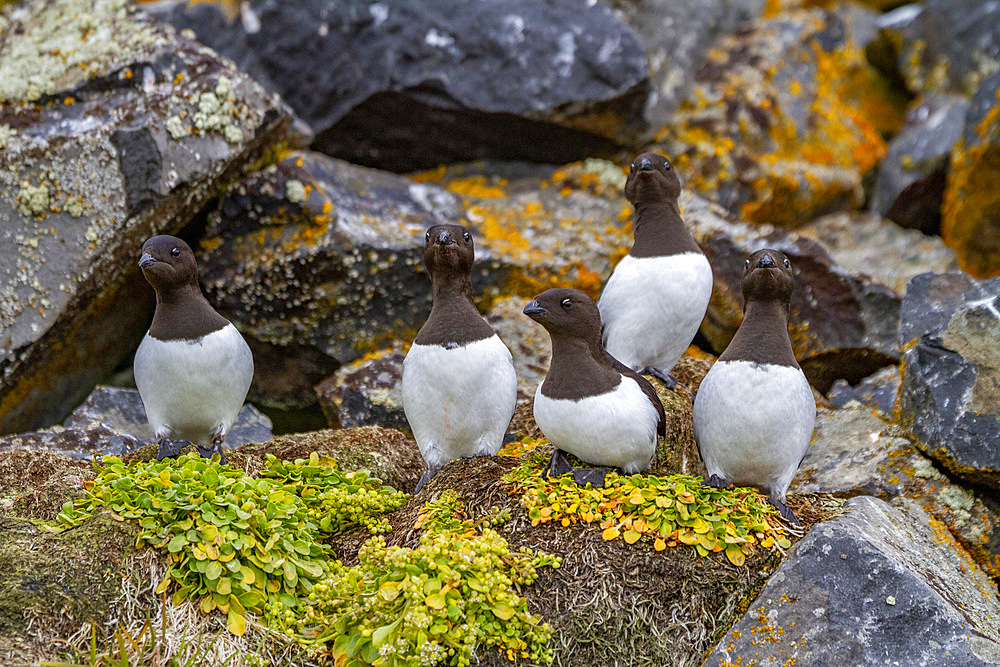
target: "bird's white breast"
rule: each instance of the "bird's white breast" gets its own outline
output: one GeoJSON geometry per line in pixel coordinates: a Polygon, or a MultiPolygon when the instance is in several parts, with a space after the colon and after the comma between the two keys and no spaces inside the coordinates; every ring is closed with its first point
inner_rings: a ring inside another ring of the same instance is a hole
{"type": "Polygon", "coordinates": [[[404,360],[402,394],[404,411],[422,455],[430,467],[435,468],[455,458],[483,454],[495,454],[501,447],[504,434],[516,407],[516,377],[511,354],[500,338],[495,336],[450,349],[437,345],[412,345],[404,360]]]}
{"type": "Polygon", "coordinates": [[[621,362],[635,370],[651,365],[668,373],[695,336],[705,314],[712,291],[713,277],[709,262],[702,253],[689,252],[670,256],[638,258],[628,255],[622,259],[607,282],[598,304],[604,326],[604,341],[606,349],[621,362]]]}
{"type": "Polygon", "coordinates": [[[229,325],[200,339],[163,341],[152,337],[147,333],[135,355],[134,368],[135,380],[155,437],[168,436],[207,445],[218,428],[223,435],[229,430],[243,404],[253,376],[253,359],[247,344],[234,326],[229,325]]]}
{"type": "Polygon", "coordinates": [[[694,405],[694,432],[709,474],[716,474],[738,485],[754,485],[765,489],[782,499],[809,444],[815,421],[816,405],[809,384],[801,370],[795,367],[740,361],[719,361],[714,364],[700,386],[694,405]]]}
{"type": "Polygon", "coordinates": [[[627,474],[635,473],[648,467],[655,450],[658,413],[635,379],[623,377],[621,383],[610,392],[575,400],[550,398],[542,394],[541,385],[536,389],[533,410],[536,423],[553,446],[571,453],[586,462],[596,465],[622,467],[627,474]]]}

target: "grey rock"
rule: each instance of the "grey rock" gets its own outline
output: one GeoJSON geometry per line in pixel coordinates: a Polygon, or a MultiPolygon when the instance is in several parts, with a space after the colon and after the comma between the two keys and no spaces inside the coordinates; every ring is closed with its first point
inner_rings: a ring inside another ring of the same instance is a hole
{"type": "Polygon", "coordinates": [[[177,2],[159,10],[174,26],[192,28],[203,42],[255,70],[263,70],[281,95],[316,132],[315,149],[362,164],[401,172],[443,163],[486,158],[507,158],[558,163],[612,151],[644,129],[643,109],[649,88],[646,59],[636,34],[602,2],[537,3],[531,0],[451,0],[429,4],[415,0],[385,2],[312,0],[291,5],[279,0],[253,0],[243,6],[241,20],[227,23],[207,8],[177,2]]]}
{"type": "Polygon", "coordinates": [[[901,297],[905,293],[908,282],[917,275],[927,272],[939,273],[958,269],[958,262],[954,251],[945,245],[939,237],[929,237],[915,230],[903,229],[893,222],[867,213],[839,213],[823,217],[797,230],[797,234],[817,241],[825,248],[836,263],[851,274],[889,288],[901,297]]]}
{"type": "Polygon", "coordinates": [[[903,303],[900,339],[907,349],[903,361],[903,376],[896,407],[899,421],[921,450],[945,465],[960,478],[1000,489],[1000,378],[1000,279],[976,281],[959,271],[940,275],[924,274],[911,280],[903,303]]]}
{"type": "MultiPolygon", "coordinates": [[[[154,435],[149,427],[144,408],[138,391],[134,389],[98,385],[81,405],[76,408],[63,424],[66,429],[83,428],[100,425],[128,435],[133,439],[141,443],[155,442],[154,435]]],[[[231,448],[247,442],[265,442],[273,437],[270,419],[249,404],[245,404],[241,409],[223,444],[231,448]]]]}
{"type": "Polygon", "coordinates": [[[99,423],[69,428],[57,426],[32,432],[8,435],[0,437],[0,452],[17,450],[48,451],[63,454],[75,459],[88,459],[105,455],[122,456],[136,450],[145,443],[128,434],[99,423]]]}
{"type": "Polygon", "coordinates": [[[405,351],[390,349],[341,367],[334,375],[317,385],[315,389],[319,403],[330,425],[335,428],[343,428],[374,425],[386,427],[409,433],[410,428],[403,409],[401,384],[405,351]]]}
{"type": "Polygon", "coordinates": [[[139,343],[152,312],[153,294],[135,266],[142,242],[153,234],[179,232],[214,195],[220,184],[237,176],[248,158],[285,135],[291,115],[280,100],[203,46],[153,22],[123,0],[95,3],[83,0],[49,3],[40,0],[3,6],[0,17],[5,26],[0,49],[0,131],[0,310],[0,433],[26,430],[59,422],[139,343]]]}
{"type": "Polygon", "coordinates": [[[707,54],[720,36],[732,34],[743,28],[747,22],[759,17],[764,7],[764,0],[727,0],[720,2],[713,0],[641,0],[615,2],[614,7],[619,10],[638,35],[648,59],[652,82],[650,95],[646,107],[646,115],[651,127],[658,128],[667,124],[672,114],[686,97],[698,69],[704,62],[707,54]]]}
{"type": "Polygon", "coordinates": [[[894,68],[912,92],[953,92],[971,96],[982,79],[1000,67],[1000,4],[978,0],[927,0],[923,2],[904,6],[879,18],[879,24],[886,47],[895,57],[894,68]]]}
{"type": "Polygon", "coordinates": [[[915,666],[946,664],[958,666],[993,665],[1000,661],[1000,606],[995,587],[946,532],[935,529],[926,513],[909,501],[893,506],[865,495],[847,502],[848,513],[816,526],[793,549],[744,616],[721,641],[704,665],[747,664],[774,667],[787,664],[878,666],[889,664],[915,666]]]}
{"type": "Polygon", "coordinates": [[[872,211],[905,227],[917,229],[927,234],[935,234],[939,231],[942,205],[951,150],[962,136],[970,100],[956,95],[935,95],[931,94],[908,112],[906,124],[890,144],[888,153],[880,166],[870,206],[872,211]]]}
{"type": "Polygon", "coordinates": [[[842,408],[854,402],[873,408],[885,416],[891,416],[901,381],[901,372],[898,366],[890,365],[885,367],[853,386],[843,380],[836,380],[828,392],[828,397],[835,408],[842,408]]]}

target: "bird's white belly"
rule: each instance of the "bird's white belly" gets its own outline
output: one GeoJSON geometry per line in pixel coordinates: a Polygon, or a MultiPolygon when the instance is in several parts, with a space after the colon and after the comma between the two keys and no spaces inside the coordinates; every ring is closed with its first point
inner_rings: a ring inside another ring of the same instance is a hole
{"type": "Polygon", "coordinates": [[[713,282],[711,266],[703,254],[690,252],[672,256],[639,258],[628,255],[618,264],[606,285],[598,303],[604,327],[605,348],[617,359],[634,370],[652,366],[668,372],[679,359],[696,334],[705,314],[711,294],[713,282]]]}
{"type": "Polygon", "coordinates": [[[700,386],[694,405],[694,432],[709,475],[717,475],[737,485],[758,486],[782,499],[810,442],[815,420],[816,406],[809,384],[801,370],[793,367],[740,361],[720,361],[714,364],[700,386]]]}
{"type": "Polygon", "coordinates": [[[214,435],[228,432],[245,400],[253,375],[253,359],[248,346],[234,326],[230,324],[196,341],[162,341],[146,335],[136,353],[134,364],[135,380],[152,430],[157,438],[167,436],[207,445],[214,435]]]}
{"type": "Polygon", "coordinates": [[[545,436],[555,447],[566,451],[591,464],[623,468],[626,473],[635,473],[648,467],[655,451],[658,412],[633,378],[623,377],[622,382],[609,393],[574,400],[549,398],[542,393],[540,384],[536,391],[533,409],[535,420],[545,436]]]}
{"type": "Polygon", "coordinates": [[[430,468],[436,468],[456,458],[484,454],[497,454],[516,405],[516,377],[511,354],[500,338],[495,336],[451,349],[436,345],[412,345],[404,360],[402,394],[404,411],[422,455],[430,468]]]}

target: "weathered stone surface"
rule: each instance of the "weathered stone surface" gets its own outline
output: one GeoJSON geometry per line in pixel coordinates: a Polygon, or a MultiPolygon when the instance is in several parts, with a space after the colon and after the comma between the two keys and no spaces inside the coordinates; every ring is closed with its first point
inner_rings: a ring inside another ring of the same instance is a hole
{"type": "MultiPolygon", "coordinates": [[[[440,186],[431,182],[444,174],[428,173],[412,180],[342,162],[317,153],[297,152],[234,186],[213,215],[199,254],[206,294],[220,312],[238,325],[250,343],[260,367],[280,370],[258,373],[251,400],[301,405],[316,401],[312,387],[344,365],[392,344],[411,340],[431,310],[430,285],[422,264],[423,230],[436,223],[461,223],[472,229],[478,250],[472,283],[480,306],[488,310],[497,296],[515,293],[529,298],[551,285],[574,285],[598,296],[601,276],[610,272],[609,256],[628,240],[621,203],[581,191],[562,192],[573,175],[544,170],[551,180],[542,188],[537,173],[516,183],[496,178],[503,188],[479,174],[445,178],[440,186]]],[[[602,182],[592,173],[592,183],[602,182]]]]}
{"type": "Polygon", "coordinates": [[[236,176],[249,156],[282,136],[290,118],[282,103],[213,52],[150,21],[123,0],[74,0],[50,4],[40,1],[4,5],[0,17],[5,29],[0,47],[0,219],[0,415],[0,432],[27,430],[59,422],[139,343],[152,309],[152,292],[139,276],[136,261],[142,241],[152,234],[178,232],[213,195],[219,184],[236,176]]]}
{"type": "Polygon", "coordinates": [[[57,426],[32,432],[8,435],[0,437],[0,452],[24,449],[33,450],[42,450],[60,453],[76,459],[89,459],[93,456],[110,455],[122,456],[139,448],[145,443],[128,434],[99,423],[93,423],[88,425],[69,428],[57,426]]]}
{"type": "Polygon", "coordinates": [[[841,2],[829,10],[816,8],[786,12],[753,22],[750,28],[720,40],[698,72],[689,99],[657,136],[692,189],[715,200],[745,220],[795,228],[822,214],[857,208],[862,202],[862,176],[876,165],[887,149],[879,133],[897,128],[902,121],[902,100],[896,100],[884,79],[865,61],[856,24],[864,34],[872,12],[841,2]]]}
{"type": "Polygon", "coordinates": [[[763,0],[729,0],[722,2],[711,0],[650,0],[628,1],[619,0],[612,3],[622,14],[638,36],[649,62],[651,89],[646,106],[646,116],[651,126],[657,128],[667,124],[672,114],[686,97],[695,75],[713,45],[720,37],[735,33],[751,20],[760,16],[765,4],[763,0]]]}
{"type": "Polygon", "coordinates": [[[932,95],[908,111],[906,123],[900,133],[890,142],[887,155],[880,166],[870,206],[872,211],[905,227],[918,229],[926,234],[936,234],[940,227],[943,198],[951,151],[962,135],[969,102],[966,98],[955,95],[932,95]]]}
{"type": "Polygon", "coordinates": [[[891,417],[892,411],[901,381],[901,373],[899,367],[895,365],[889,365],[872,374],[853,386],[843,380],[836,380],[828,392],[828,397],[835,408],[842,408],[854,402],[876,410],[882,414],[891,417]]]}
{"type": "Polygon", "coordinates": [[[388,427],[407,432],[411,432],[403,410],[401,385],[405,351],[390,348],[366,356],[355,362],[343,366],[334,375],[317,385],[315,389],[319,403],[329,424],[335,428],[375,425],[388,427]]]}
{"type": "Polygon", "coordinates": [[[929,458],[917,450],[900,427],[885,420],[863,407],[856,406],[837,410],[819,408],[813,439],[790,489],[791,493],[830,493],[844,497],[871,495],[887,501],[900,497],[911,499],[938,520],[942,522],[985,572],[995,578],[1000,578],[1000,507],[989,496],[962,487],[937,470],[929,458]]]}
{"type": "Polygon", "coordinates": [[[750,605],[747,615],[737,622],[706,661],[704,665],[755,664],[770,667],[794,663],[822,665],[885,665],[887,660],[899,665],[992,665],[1000,661],[1000,606],[994,585],[936,521],[911,503],[903,502],[895,507],[868,496],[847,501],[848,513],[816,526],[792,551],[765,586],[759,598],[750,605]]]}
{"type": "Polygon", "coordinates": [[[174,26],[192,28],[203,42],[243,63],[255,60],[281,95],[316,132],[315,149],[358,163],[403,172],[449,162],[488,158],[523,159],[556,164],[612,151],[644,129],[643,109],[649,89],[646,58],[635,33],[604,4],[584,1],[539,3],[528,0],[454,0],[430,4],[413,0],[379,3],[356,0],[333,3],[317,0],[290,5],[279,0],[254,0],[245,5],[241,21],[226,25],[215,9],[178,3],[162,10],[174,26]],[[300,48],[307,39],[310,49],[300,48]]]}
{"type": "Polygon", "coordinates": [[[996,3],[977,0],[927,0],[904,6],[880,18],[878,22],[882,32],[882,47],[887,53],[889,62],[881,61],[884,67],[893,67],[910,90],[915,93],[934,91],[972,95],[981,81],[1000,67],[1000,7],[996,3]]]}
{"type": "MultiPolygon", "coordinates": [[[[993,177],[1000,165],[1000,70],[984,79],[973,99],[965,120],[964,135],[952,152],[941,220],[941,234],[947,244],[956,250],[962,269],[979,278],[986,278],[1000,275],[1000,191],[993,177]]],[[[996,15],[1000,20],[1000,9],[996,15]]]]}
{"type": "Polygon", "coordinates": [[[953,272],[941,275],[922,274],[911,281],[904,300],[900,328],[900,341],[907,349],[903,361],[902,381],[896,407],[899,423],[910,433],[918,447],[962,478],[1000,489],[1000,365],[1000,279],[977,282],[964,273],[953,272]]]}
{"type": "MultiPolygon", "coordinates": [[[[98,385],[91,394],[64,422],[63,426],[69,429],[103,425],[121,433],[127,434],[142,444],[154,442],[154,435],[149,427],[142,401],[137,390],[125,388],[98,385]]],[[[249,404],[244,404],[224,441],[226,447],[233,448],[247,442],[265,442],[273,437],[270,419],[249,404]]]]}
{"type": "Polygon", "coordinates": [[[854,383],[899,358],[897,331],[900,297],[889,288],[840,267],[820,244],[806,237],[766,225],[751,225],[735,221],[717,206],[684,191],[680,200],[686,222],[708,257],[714,272],[713,294],[700,331],[716,353],[721,353],[732,338],[742,319],[742,299],[740,284],[745,258],[753,251],[767,247],[778,249],[789,257],[796,283],[791,302],[789,332],[795,355],[813,386],[825,394],[835,379],[842,378],[854,383]]]}
{"type": "Polygon", "coordinates": [[[866,213],[839,213],[823,217],[798,230],[798,234],[819,242],[839,266],[858,278],[885,286],[902,296],[910,279],[924,272],[942,272],[958,269],[958,264],[954,251],[946,246],[939,237],[929,237],[915,230],[903,229],[891,221],[866,213]]]}

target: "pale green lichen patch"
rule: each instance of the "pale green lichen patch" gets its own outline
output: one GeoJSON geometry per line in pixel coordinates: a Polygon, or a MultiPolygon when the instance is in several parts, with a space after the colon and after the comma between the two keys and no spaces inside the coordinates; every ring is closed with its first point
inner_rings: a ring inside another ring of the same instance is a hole
{"type": "Polygon", "coordinates": [[[110,71],[124,61],[131,50],[152,42],[158,34],[151,28],[133,22],[127,0],[64,0],[45,4],[23,25],[25,32],[7,39],[0,53],[0,102],[30,102],[73,86],[91,77],[110,71]]]}
{"type": "Polygon", "coordinates": [[[307,194],[303,183],[298,180],[292,179],[287,181],[286,182],[286,197],[290,203],[301,203],[307,200],[307,194]]]}
{"type": "Polygon", "coordinates": [[[214,131],[221,131],[228,143],[240,143],[243,139],[243,132],[237,127],[232,124],[235,117],[235,109],[231,95],[232,91],[232,82],[227,76],[220,76],[214,90],[202,93],[197,97],[197,110],[193,117],[193,125],[202,135],[214,131]]]}
{"type": "Polygon", "coordinates": [[[18,197],[19,209],[22,214],[33,216],[39,216],[43,215],[48,211],[50,203],[50,196],[48,188],[43,185],[32,185],[27,181],[22,181],[18,197]]]}
{"type": "Polygon", "coordinates": [[[618,189],[624,188],[627,178],[622,168],[613,162],[607,160],[592,158],[588,158],[583,161],[582,168],[585,173],[596,174],[603,183],[613,188],[618,189]]]}
{"type": "Polygon", "coordinates": [[[7,125],[0,125],[0,149],[6,148],[8,142],[17,132],[11,128],[7,125]]]}
{"type": "Polygon", "coordinates": [[[165,126],[169,134],[176,140],[184,137],[190,134],[187,128],[179,116],[175,115],[167,119],[165,126]]]}

